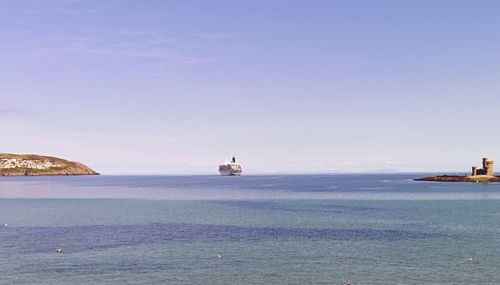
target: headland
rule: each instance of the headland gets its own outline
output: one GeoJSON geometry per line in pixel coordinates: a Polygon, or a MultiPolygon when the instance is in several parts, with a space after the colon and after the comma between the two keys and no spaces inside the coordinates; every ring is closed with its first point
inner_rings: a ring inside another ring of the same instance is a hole
{"type": "Polygon", "coordinates": [[[444,175],[438,176],[434,176],[419,178],[413,180],[420,181],[448,182],[467,182],[471,183],[488,182],[500,182],[500,177],[494,175],[494,162],[486,158],[482,158],[482,167],[483,168],[479,169],[475,166],[472,167],[471,175],[467,176],[444,175]]]}
{"type": "Polygon", "coordinates": [[[98,175],[98,173],[81,163],[54,157],[29,154],[16,154],[0,153],[0,176],[45,176],[68,175],[98,175]]]}

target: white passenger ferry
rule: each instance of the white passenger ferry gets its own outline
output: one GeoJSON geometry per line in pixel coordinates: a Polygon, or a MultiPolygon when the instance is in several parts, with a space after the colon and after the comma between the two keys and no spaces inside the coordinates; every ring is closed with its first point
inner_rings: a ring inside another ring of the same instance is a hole
{"type": "Polygon", "coordinates": [[[236,163],[236,160],[234,156],[233,155],[231,162],[229,162],[219,165],[219,173],[223,176],[240,176],[242,171],[241,166],[239,163],[236,163]]]}

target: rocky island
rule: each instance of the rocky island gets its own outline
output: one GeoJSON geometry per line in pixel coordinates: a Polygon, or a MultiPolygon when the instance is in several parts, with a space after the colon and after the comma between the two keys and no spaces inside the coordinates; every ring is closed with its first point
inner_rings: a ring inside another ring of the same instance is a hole
{"type": "Polygon", "coordinates": [[[0,176],[44,176],[67,175],[98,175],[98,173],[81,163],[66,160],[54,157],[28,154],[14,154],[0,153],[0,176]]]}
{"type": "Polygon", "coordinates": [[[447,175],[426,177],[415,179],[417,181],[423,181],[446,182],[470,182],[474,183],[483,182],[500,182],[500,177],[494,175],[494,167],[493,169],[494,162],[487,158],[483,158],[482,164],[482,168],[480,170],[475,166],[472,167],[471,175],[467,176],[463,176],[447,175]]]}

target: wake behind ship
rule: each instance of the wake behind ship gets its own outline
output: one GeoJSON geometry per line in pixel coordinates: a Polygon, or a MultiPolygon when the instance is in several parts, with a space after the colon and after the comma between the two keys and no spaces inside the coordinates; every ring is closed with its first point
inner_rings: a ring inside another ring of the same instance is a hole
{"type": "Polygon", "coordinates": [[[241,166],[239,163],[236,163],[236,160],[234,156],[233,155],[231,162],[219,165],[219,173],[223,176],[240,176],[242,171],[241,166]]]}

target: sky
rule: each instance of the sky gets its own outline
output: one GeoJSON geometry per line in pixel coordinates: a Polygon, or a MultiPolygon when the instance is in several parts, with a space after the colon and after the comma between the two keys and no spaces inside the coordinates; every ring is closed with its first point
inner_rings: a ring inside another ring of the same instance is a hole
{"type": "Polygon", "coordinates": [[[82,162],[103,174],[217,174],[218,164],[235,155],[246,173],[291,173],[467,171],[485,155],[500,162],[500,136],[496,123],[500,121],[500,1],[306,1],[264,0],[156,1],[0,0],[0,152],[50,155],[82,162]]]}

